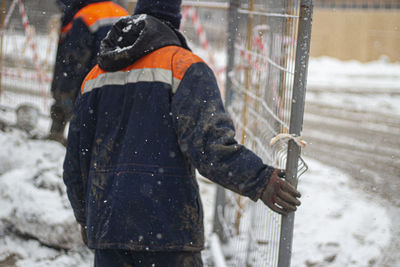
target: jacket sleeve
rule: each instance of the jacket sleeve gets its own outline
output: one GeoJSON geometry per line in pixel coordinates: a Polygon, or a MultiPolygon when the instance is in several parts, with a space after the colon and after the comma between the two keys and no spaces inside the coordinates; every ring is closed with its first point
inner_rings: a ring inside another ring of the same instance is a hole
{"type": "Polygon", "coordinates": [[[54,74],[56,81],[52,90],[58,90],[62,92],[74,92],[78,94],[83,79],[93,66],[93,59],[96,55],[93,49],[95,43],[95,39],[82,19],[79,18],[74,20],[71,29],[62,41],[62,43],[57,52],[57,60],[54,74]]]}
{"type": "Polygon", "coordinates": [[[203,176],[233,191],[250,198],[255,201],[259,199],[274,169],[264,164],[260,158],[244,146],[237,143],[233,123],[229,115],[225,112],[215,77],[210,68],[205,64],[201,62],[192,65],[186,72],[172,100],[172,113],[180,147],[182,151],[203,176]]]}
{"type": "Polygon", "coordinates": [[[72,207],[74,212],[75,217],[78,223],[85,225],[86,223],[85,206],[86,208],[85,193],[85,188],[84,181],[81,170],[80,161],[80,125],[79,98],[75,106],[74,114],[70,122],[66,154],[65,158],[64,163],[63,179],[67,189],[67,194],[72,207]]]}

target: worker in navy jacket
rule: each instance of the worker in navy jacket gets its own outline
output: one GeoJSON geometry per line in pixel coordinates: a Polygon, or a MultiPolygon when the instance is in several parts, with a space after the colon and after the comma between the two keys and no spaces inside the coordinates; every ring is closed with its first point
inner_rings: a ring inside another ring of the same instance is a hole
{"type": "Polygon", "coordinates": [[[51,108],[52,125],[50,130],[49,139],[63,142],[65,138],[63,136],[65,125],[70,119],[75,100],[80,90],[80,86],[84,78],[96,63],[96,56],[99,50],[100,42],[104,38],[111,27],[120,17],[128,15],[127,11],[120,6],[111,1],[97,0],[56,0],[63,13],[61,30],[51,90],[53,97],[55,101],[51,108]]]}
{"type": "Polygon", "coordinates": [[[82,226],[87,237],[89,247],[95,250],[95,266],[202,266],[200,253],[204,245],[203,214],[198,185],[195,178],[195,169],[216,183],[255,201],[261,199],[272,209],[283,214],[297,209],[299,193],[279,176],[278,170],[264,164],[261,159],[234,139],[235,131],[229,115],[225,112],[216,81],[212,71],[203,60],[191,52],[184,38],[178,30],[180,22],[180,1],[165,1],[139,0],[133,16],[124,18],[117,22],[102,42],[97,65],[92,69],[83,82],[80,96],[76,104],[68,136],[67,152],[64,164],[64,180],[76,219],[82,226]]]}

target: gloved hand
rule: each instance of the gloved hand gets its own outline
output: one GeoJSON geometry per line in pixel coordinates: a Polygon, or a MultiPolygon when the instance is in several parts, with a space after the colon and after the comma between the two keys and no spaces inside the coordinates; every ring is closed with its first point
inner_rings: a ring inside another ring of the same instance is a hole
{"type": "Polygon", "coordinates": [[[80,225],[81,229],[81,235],[83,243],[87,246],[88,245],[88,241],[87,237],[86,228],[84,225],[80,225]]]}
{"type": "Polygon", "coordinates": [[[297,198],[301,197],[301,194],[289,183],[280,177],[285,177],[285,171],[283,170],[275,169],[271,176],[269,181],[264,191],[261,196],[261,200],[270,208],[274,211],[278,213],[286,216],[289,212],[296,211],[296,206],[299,206],[301,203],[297,198]]]}

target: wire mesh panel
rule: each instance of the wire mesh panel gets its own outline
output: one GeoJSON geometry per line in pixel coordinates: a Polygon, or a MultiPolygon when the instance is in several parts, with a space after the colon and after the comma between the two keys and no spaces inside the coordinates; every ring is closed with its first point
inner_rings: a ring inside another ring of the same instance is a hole
{"type": "MultiPolygon", "coordinates": [[[[293,96],[295,86],[304,87],[307,61],[300,58],[308,59],[308,49],[301,57],[296,59],[296,53],[299,49],[297,41],[303,33],[298,31],[300,18],[301,0],[254,0],[240,1],[232,0],[230,10],[230,37],[228,41],[228,62],[227,71],[226,106],[234,121],[238,134],[237,138],[261,157],[266,164],[285,169],[287,164],[288,146],[287,137],[298,146],[301,142],[290,129],[293,112],[292,108],[297,98],[293,96]],[[296,75],[298,80],[302,80],[302,84],[295,82],[296,75]],[[302,71],[299,76],[298,70],[302,71]]],[[[216,220],[221,239],[225,241],[225,251],[229,266],[278,266],[279,256],[282,252],[281,231],[281,216],[268,209],[261,201],[255,203],[227,191],[222,203],[217,200],[216,213],[216,220]]],[[[293,172],[296,178],[305,170],[306,166],[302,160],[297,164],[298,155],[296,155],[296,166],[301,170],[293,172]]],[[[309,48],[309,42],[301,44],[309,48]]],[[[303,110],[300,110],[301,116],[301,126],[303,110]]],[[[290,250],[286,256],[290,257],[290,250]]],[[[304,100],[304,96],[298,99],[304,100]]]]}
{"type": "Polygon", "coordinates": [[[1,45],[0,106],[4,109],[13,109],[22,104],[30,104],[40,109],[42,113],[48,113],[50,105],[50,85],[58,38],[59,20],[59,15],[54,1],[46,0],[41,0],[36,2],[17,0],[1,1],[2,13],[1,45]]]}

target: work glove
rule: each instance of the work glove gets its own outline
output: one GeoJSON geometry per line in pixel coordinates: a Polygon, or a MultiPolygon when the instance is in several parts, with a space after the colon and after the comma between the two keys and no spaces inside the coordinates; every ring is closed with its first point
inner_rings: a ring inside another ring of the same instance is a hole
{"type": "Polygon", "coordinates": [[[278,213],[286,216],[289,212],[296,211],[296,206],[298,206],[302,203],[296,198],[300,198],[301,194],[289,183],[281,178],[285,177],[285,171],[283,170],[275,169],[272,174],[265,189],[264,190],[261,196],[261,199],[269,208],[278,213]]]}
{"type": "Polygon", "coordinates": [[[88,244],[88,242],[86,230],[86,226],[82,225],[80,225],[81,231],[81,235],[83,243],[87,246],[88,244]]]}

